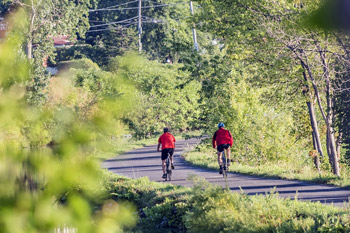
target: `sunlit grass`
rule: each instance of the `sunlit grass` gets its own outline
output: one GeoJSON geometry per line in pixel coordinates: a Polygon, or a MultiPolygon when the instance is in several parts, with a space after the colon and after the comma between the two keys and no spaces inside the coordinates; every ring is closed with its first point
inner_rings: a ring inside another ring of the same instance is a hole
{"type": "Polygon", "coordinates": [[[213,185],[198,177],[193,177],[194,188],[188,188],[150,181],[145,177],[138,179],[125,178],[105,171],[104,175],[105,187],[113,199],[119,201],[130,201],[136,205],[139,222],[136,228],[131,228],[129,232],[230,232],[348,232],[350,216],[347,209],[338,208],[317,203],[305,202],[281,198],[275,193],[264,195],[251,196],[227,191],[218,186],[213,185]]]}
{"type": "MultiPolygon", "coordinates": [[[[129,138],[122,136],[105,138],[105,140],[101,140],[96,142],[97,145],[93,155],[96,159],[103,160],[115,157],[131,150],[142,147],[150,145],[157,145],[160,134],[159,135],[148,138],[138,140],[134,138],[129,138]]],[[[179,133],[174,133],[176,140],[186,139],[197,136],[201,135],[200,131],[193,131],[195,132],[179,133]]]]}
{"type": "MultiPolygon", "coordinates": [[[[234,162],[231,163],[230,172],[238,172],[243,174],[264,176],[265,177],[292,179],[307,181],[325,184],[331,184],[346,187],[350,187],[350,175],[349,168],[345,167],[342,167],[342,173],[341,177],[336,177],[330,172],[326,170],[317,171],[312,162],[312,158],[308,157],[303,158],[297,157],[292,160],[264,161],[264,163],[260,164],[256,162],[247,162],[249,161],[239,162],[233,157],[234,162]]],[[[197,166],[203,167],[216,170],[218,169],[217,158],[216,153],[211,150],[202,150],[201,152],[193,151],[184,155],[184,158],[191,163],[197,166]]]]}

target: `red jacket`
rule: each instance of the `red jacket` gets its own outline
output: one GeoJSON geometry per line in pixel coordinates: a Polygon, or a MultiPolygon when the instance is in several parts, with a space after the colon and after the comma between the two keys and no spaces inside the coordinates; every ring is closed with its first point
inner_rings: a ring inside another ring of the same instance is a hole
{"type": "Polygon", "coordinates": [[[229,130],[223,129],[225,128],[221,128],[217,130],[214,135],[212,141],[213,148],[216,148],[217,145],[228,144],[229,144],[231,148],[233,144],[233,138],[229,130]]]}
{"type": "Polygon", "coordinates": [[[158,142],[162,144],[162,149],[161,147],[162,151],[164,149],[175,148],[175,143],[176,141],[174,137],[171,133],[168,132],[163,134],[159,137],[158,142]]]}

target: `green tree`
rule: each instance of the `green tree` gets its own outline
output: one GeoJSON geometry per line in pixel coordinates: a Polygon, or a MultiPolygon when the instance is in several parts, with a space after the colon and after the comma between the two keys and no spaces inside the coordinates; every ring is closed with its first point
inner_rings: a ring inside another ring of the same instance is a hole
{"type": "MultiPolygon", "coordinates": [[[[65,226],[76,229],[80,232],[121,232],[123,227],[133,225],[135,221],[131,208],[108,199],[108,195],[102,186],[100,165],[90,156],[94,148],[92,142],[98,138],[98,134],[102,134],[114,124],[113,119],[118,116],[121,107],[120,98],[114,98],[114,102],[106,97],[116,84],[110,76],[90,75],[102,85],[106,84],[102,91],[106,96],[100,95],[98,103],[88,117],[80,117],[73,104],[74,92],[81,94],[84,90],[92,92],[101,90],[95,90],[89,83],[90,76],[79,76],[78,89],[63,97],[70,101],[60,101],[57,105],[38,108],[28,104],[25,98],[26,90],[25,83],[30,77],[29,69],[30,64],[20,48],[24,41],[21,36],[24,25],[20,24],[25,15],[15,14],[16,21],[15,30],[11,32],[7,40],[0,45],[0,68],[1,74],[0,83],[2,90],[0,96],[1,108],[5,110],[0,113],[2,131],[0,143],[0,158],[2,162],[0,169],[0,184],[2,188],[0,192],[0,232],[52,232],[65,226]],[[50,137],[56,138],[56,144],[53,148],[43,147],[50,137]]],[[[119,81],[117,89],[122,86],[119,81]]],[[[80,98],[77,102],[82,103],[80,98]]]]}
{"type": "MultiPolygon", "coordinates": [[[[302,17],[317,9],[318,3],[307,1],[282,1],[278,4],[254,0],[246,1],[213,2],[204,0],[199,2],[203,8],[199,18],[204,21],[203,25],[207,30],[212,31],[224,39],[233,57],[248,58],[260,68],[262,62],[269,65],[264,67],[271,74],[280,74],[284,76],[268,75],[276,80],[272,83],[287,84],[287,89],[300,87],[297,95],[301,94],[301,87],[312,90],[312,94],[305,102],[310,103],[316,100],[321,117],[327,129],[326,137],[326,147],[329,157],[329,161],[335,174],[339,175],[339,164],[334,123],[335,114],[334,109],[334,82],[337,72],[337,62],[344,54],[340,46],[336,46],[336,38],[323,30],[306,28],[302,17]],[[293,78],[283,79],[291,74],[299,74],[297,79],[293,78]],[[283,69],[277,70],[275,64],[279,64],[283,69]],[[284,61],[280,64],[278,60],[284,61]]],[[[318,120],[312,120],[313,138],[318,142],[313,145],[321,154],[322,148],[316,129],[318,120]]],[[[260,72],[265,75],[254,76],[252,82],[263,83],[267,73],[260,72]]],[[[315,114],[310,111],[310,119],[315,119],[315,114]]]]}
{"type": "MultiPolygon", "coordinates": [[[[138,38],[137,20],[138,12],[138,2],[113,1],[107,0],[98,0],[90,10],[89,15],[89,19],[91,26],[84,40],[80,40],[80,46],[73,48],[65,48],[60,51],[59,61],[84,57],[88,57],[100,65],[107,65],[111,57],[120,56],[126,51],[131,50],[137,50],[138,38]]],[[[189,6],[187,1],[174,2],[170,1],[144,1],[142,4],[142,39],[144,53],[148,54],[151,59],[163,62],[169,57],[175,62],[181,61],[193,51],[192,32],[192,22],[189,21],[190,13],[189,6]]],[[[198,36],[200,43],[208,41],[205,34],[198,32],[198,36]]]]}
{"type": "Polygon", "coordinates": [[[137,137],[146,137],[160,131],[163,127],[167,126],[174,130],[186,130],[193,127],[194,123],[199,116],[198,105],[200,82],[193,80],[189,80],[188,73],[181,70],[179,65],[171,65],[158,63],[157,61],[150,61],[143,57],[136,56],[131,54],[126,56],[116,58],[111,65],[111,69],[116,71],[117,73],[134,82],[139,90],[134,97],[139,104],[134,105],[125,118],[125,122],[129,123],[130,129],[134,131],[137,137]]]}
{"type": "Polygon", "coordinates": [[[88,27],[88,7],[91,5],[90,0],[79,1],[79,2],[68,0],[63,1],[53,0],[46,1],[38,0],[34,1],[22,0],[5,0],[4,3],[10,4],[10,7],[22,9],[25,13],[25,17],[27,20],[27,25],[22,31],[24,39],[26,38],[25,44],[26,50],[26,54],[29,60],[32,60],[33,65],[31,82],[29,81],[28,86],[31,91],[29,97],[30,101],[35,104],[38,104],[43,102],[47,93],[47,88],[49,76],[45,73],[45,69],[43,66],[43,61],[50,57],[54,57],[54,50],[53,37],[63,35],[68,36],[72,41],[76,39],[78,35],[83,36],[88,27]]]}

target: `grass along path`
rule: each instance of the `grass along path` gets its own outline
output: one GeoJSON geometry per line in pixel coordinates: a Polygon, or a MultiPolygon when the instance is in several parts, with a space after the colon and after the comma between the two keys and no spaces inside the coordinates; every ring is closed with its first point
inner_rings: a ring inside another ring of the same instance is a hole
{"type": "MultiPolygon", "coordinates": [[[[249,162],[237,162],[233,156],[234,162],[231,163],[230,170],[232,172],[236,172],[249,175],[254,175],[271,178],[280,178],[285,179],[306,181],[321,184],[335,185],[346,188],[350,188],[350,173],[349,169],[343,168],[341,177],[335,177],[332,173],[328,172],[328,168],[323,168],[320,174],[314,167],[311,158],[305,157],[304,161],[291,160],[287,161],[283,160],[279,161],[264,161],[259,164],[250,165],[249,162]]],[[[184,159],[194,165],[205,168],[216,170],[218,169],[216,150],[209,148],[201,148],[199,152],[197,147],[197,149],[189,152],[183,155],[184,159]]]]}
{"type": "MultiPolygon", "coordinates": [[[[151,138],[141,139],[138,140],[133,138],[119,137],[109,137],[99,141],[95,143],[99,145],[92,155],[99,160],[104,160],[120,155],[137,148],[141,148],[147,146],[157,143],[160,134],[152,137],[151,138]]],[[[202,133],[199,131],[194,131],[190,132],[179,134],[181,133],[174,134],[176,140],[187,139],[198,136],[202,133]]]]}
{"type": "MultiPolygon", "coordinates": [[[[192,139],[188,140],[177,140],[174,158],[175,169],[173,172],[173,177],[171,183],[176,185],[189,186],[193,185],[187,178],[195,176],[200,177],[212,183],[239,193],[243,190],[245,194],[249,195],[264,194],[271,192],[278,192],[280,197],[308,201],[328,203],[341,207],[347,206],[350,194],[350,190],[347,190],[332,186],[320,185],[293,180],[274,179],[270,179],[254,176],[249,176],[236,173],[229,173],[226,180],[219,174],[217,170],[210,170],[191,165],[184,160],[181,156],[185,149],[198,145],[200,139],[192,139]]],[[[127,152],[127,153],[105,161],[102,163],[102,167],[107,169],[112,172],[117,174],[136,179],[142,177],[147,177],[153,181],[163,182],[161,169],[160,152],[156,152],[156,144],[127,152]]]]}

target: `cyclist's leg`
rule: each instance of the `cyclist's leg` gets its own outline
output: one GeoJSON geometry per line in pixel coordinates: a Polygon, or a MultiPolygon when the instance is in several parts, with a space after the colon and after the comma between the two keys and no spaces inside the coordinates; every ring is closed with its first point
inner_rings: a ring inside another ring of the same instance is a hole
{"type": "Polygon", "coordinates": [[[231,161],[231,157],[230,148],[229,146],[226,150],[227,162],[227,166],[229,166],[231,161]]]}
{"type": "Polygon", "coordinates": [[[218,162],[220,169],[219,174],[222,174],[223,167],[222,160],[222,150],[223,152],[222,148],[223,149],[221,145],[218,145],[217,150],[218,162]]]}
{"type": "Polygon", "coordinates": [[[166,160],[162,160],[162,169],[164,175],[166,172],[166,160]]]}
{"type": "Polygon", "coordinates": [[[162,164],[163,178],[166,178],[166,160],[168,156],[168,152],[167,149],[163,149],[161,155],[162,164]]]}
{"type": "Polygon", "coordinates": [[[171,167],[173,170],[175,168],[173,163],[173,159],[174,149],[172,149],[169,153],[170,157],[171,167]]]}
{"type": "Polygon", "coordinates": [[[222,166],[222,152],[217,151],[218,163],[221,168],[222,166]]]}

